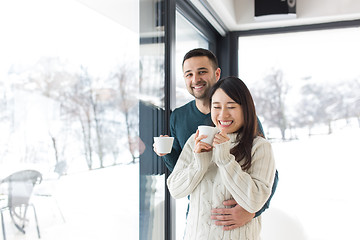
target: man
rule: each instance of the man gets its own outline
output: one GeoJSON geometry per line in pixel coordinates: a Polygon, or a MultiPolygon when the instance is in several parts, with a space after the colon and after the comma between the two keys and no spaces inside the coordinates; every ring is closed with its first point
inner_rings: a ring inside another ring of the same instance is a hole
{"type": "MultiPolygon", "coordinates": [[[[172,172],[179,156],[186,142],[191,135],[196,132],[198,125],[211,125],[210,106],[208,95],[210,89],[220,78],[221,70],[218,66],[218,61],[214,54],[208,50],[199,48],[191,50],[184,56],[183,63],[183,71],[186,87],[190,94],[194,96],[194,100],[174,110],[170,118],[170,129],[171,135],[174,139],[173,147],[171,153],[167,154],[161,154],[157,153],[157,155],[162,156],[167,167],[172,172]]],[[[255,214],[248,212],[239,205],[233,200],[224,201],[224,206],[229,206],[232,208],[212,209],[212,219],[216,220],[215,224],[223,227],[224,230],[231,230],[244,225],[253,218],[258,216],[269,207],[269,203],[276,189],[278,178],[277,170],[270,198],[261,210],[255,214]]],[[[258,119],[259,131],[263,132],[261,124],[258,119]]]]}

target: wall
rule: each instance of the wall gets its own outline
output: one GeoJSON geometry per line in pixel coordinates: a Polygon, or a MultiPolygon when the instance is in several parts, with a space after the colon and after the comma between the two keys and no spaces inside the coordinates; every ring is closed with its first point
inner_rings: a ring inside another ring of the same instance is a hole
{"type": "Polygon", "coordinates": [[[140,32],[139,31],[139,21],[129,21],[129,19],[135,19],[132,17],[130,18],[129,14],[139,13],[139,1],[135,0],[76,0],[79,2],[99,13],[117,22],[131,30],[136,33],[140,32]]]}
{"type": "Polygon", "coordinates": [[[360,1],[356,0],[297,0],[297,18],[293,19],[259,22],[254,20],[254,0],[227,0],[223,1],[213,0],[207,0],[207,2],[221,19],[230,31],[277,27],[310,24],[346,20],[360,19],[360,1]]]}

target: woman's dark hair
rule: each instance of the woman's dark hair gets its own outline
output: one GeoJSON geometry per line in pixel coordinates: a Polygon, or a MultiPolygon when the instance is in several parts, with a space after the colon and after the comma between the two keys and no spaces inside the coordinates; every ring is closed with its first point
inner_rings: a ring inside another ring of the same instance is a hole
{"type": "Polygon", "coordinates": [[[211,107],[212,97],[216,90],[220,88],[233,100],[237,103],[240,104],[243,111],[244,121],[244,125],[237,132],[236,141],[239,143],[231,149],[230,153],[234,155],[237,162],[245,158],[245,163],[241,166],[243,170],[248,170],[251,166],[251,151],[254,137],[258,135],[257,126],[257,119],[256,112],[253,100],[250,91],[242,80],[236,77],[228,77],[218,81],[210,90],[210,105],[211,107]]]}

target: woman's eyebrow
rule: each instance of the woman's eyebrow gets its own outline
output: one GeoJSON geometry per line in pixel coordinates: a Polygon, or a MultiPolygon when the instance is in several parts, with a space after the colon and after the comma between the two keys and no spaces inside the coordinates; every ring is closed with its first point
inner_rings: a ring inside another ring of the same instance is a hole
{"type": "MultiPolygon", "coordinates": [[[[232,102],[226,102],[226,104],[236,104],[236,102],[234,101],[230,101],[232,102]]],[[[212,102],[212,104],[221,104],[221,102],[212,102]]]]}

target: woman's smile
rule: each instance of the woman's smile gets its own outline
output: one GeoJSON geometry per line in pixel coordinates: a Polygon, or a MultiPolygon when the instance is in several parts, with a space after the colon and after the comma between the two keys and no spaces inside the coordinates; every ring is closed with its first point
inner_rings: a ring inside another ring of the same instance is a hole
{"type": "Polygon", "coordinates": [[[228,121],[220,120],[218,121],[220,126],[224,127],[228,127],[234,122],[232,121],[228,121]]]}

